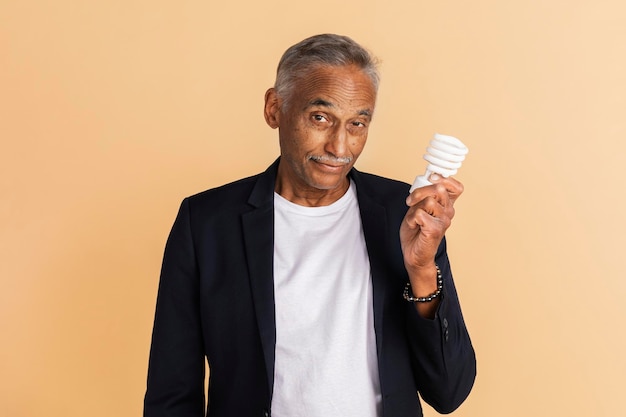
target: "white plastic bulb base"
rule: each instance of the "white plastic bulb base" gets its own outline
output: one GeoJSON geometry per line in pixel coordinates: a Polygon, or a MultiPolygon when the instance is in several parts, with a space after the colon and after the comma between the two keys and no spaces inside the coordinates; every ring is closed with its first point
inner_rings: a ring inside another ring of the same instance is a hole
{"type": "Polygon", "coordinates": [[[410,187],[410,192],[414,191],[415,189],[430,185],[432,184],[425,175],[420,175],[415,178],[415,179],[411,188],[410,187]]]}

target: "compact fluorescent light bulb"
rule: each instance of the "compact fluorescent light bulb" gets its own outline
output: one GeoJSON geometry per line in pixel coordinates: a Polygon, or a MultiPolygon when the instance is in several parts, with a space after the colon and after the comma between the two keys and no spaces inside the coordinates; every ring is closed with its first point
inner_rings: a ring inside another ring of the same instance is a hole
{"type": "Polygon", "coordinates": [[[448,177],[456,174],[468,152],[468,148],[458,139],[454,137],[440,134],[435,134],[433,139],[427,148],[426,153],[423,157],[429,164],[424,175],[417,176],[409,192],[411,192],[418,188],[432,184],[428,179],[432,173],[436,173],[444,177],[448,177]]]}

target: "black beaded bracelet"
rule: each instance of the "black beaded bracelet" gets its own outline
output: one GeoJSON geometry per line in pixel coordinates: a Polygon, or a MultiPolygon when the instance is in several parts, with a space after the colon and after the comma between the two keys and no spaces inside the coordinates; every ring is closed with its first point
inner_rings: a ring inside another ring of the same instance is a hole
{"type": "Polygon", "coordinates": [[[437,275],[437,288],[435,292],[425,297],[412,297],[411,285],[409,281],[406,285],[403,294],[404,299],[410,302],[429,302],[436,298],[441,294],[443,286],[443,280],[440,268],[437,264],[435,264],[437,275]]]}

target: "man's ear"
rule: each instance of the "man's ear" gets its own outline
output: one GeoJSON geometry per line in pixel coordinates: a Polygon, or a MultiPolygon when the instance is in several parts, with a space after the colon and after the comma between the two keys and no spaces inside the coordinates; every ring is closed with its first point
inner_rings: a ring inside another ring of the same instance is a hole
{"type": "Polygon", "coordinates": [[[281,102],[274,88],[270,88],[266,91],[265,98],[264,115],[266,122],[270,127],[274,129],[279,127],[279,122],[281,102]]]}

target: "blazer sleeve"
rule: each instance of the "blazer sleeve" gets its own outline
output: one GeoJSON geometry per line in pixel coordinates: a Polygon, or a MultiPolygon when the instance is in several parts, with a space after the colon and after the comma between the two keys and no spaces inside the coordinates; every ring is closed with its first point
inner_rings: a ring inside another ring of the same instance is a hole
{"type": "Polygon", "coordinates": [[[443,295],[434,320],[420,317],[412,303],[407,303],[407,335],[411,350],[416,384],[423,399],[441,414],[450,413],[460,406],[469,394],[474,383],[476,372],[476,362],[474,350],[463,318],[446,251],[446,243],[444,239],[437,253],[436,262],[440,268],[443,278],[443,295]]]}
{"type": "Polygon", "coordinates": [[[197,417],[204,416],[204,388],[205,366],[204,351],[200,319],[199,286],[198,270],[191,232],[189,199],[185,199],[182,203],[166,244],[159,285],[150,353],[147,382],[147,388],[144,400],[144,417],[156,417],[175,416],[197,417]]]}

